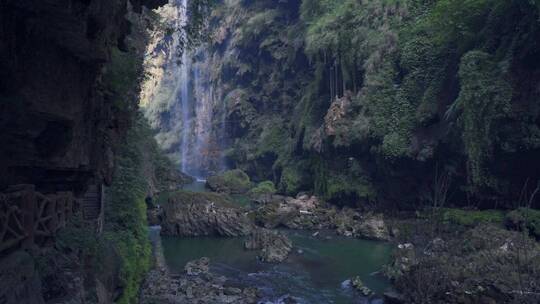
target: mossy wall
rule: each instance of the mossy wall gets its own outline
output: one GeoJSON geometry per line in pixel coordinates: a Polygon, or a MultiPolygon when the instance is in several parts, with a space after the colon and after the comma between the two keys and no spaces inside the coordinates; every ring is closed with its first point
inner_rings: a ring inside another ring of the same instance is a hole
{"type": "Polygon", "coordinates": [[[452,196],[450,204],[486,206],[514,206],[526,182],[540,179],[540,161],[534,157],[540,150],[539,107],[540,54],[535,47],[540,38],[538,7],[532,1],[480,0],[456,1],[382,0],[354,1],[301,0],[281,1],[264,0],[219,3],[213,10],[210,20],[210,40],[207,45],[216,91],[227,102],[228,160],[230,167],[243,168],[255,181],[272,180],[281,192],[313,191],[336,203],[372,206],[392,205],[406,208],[429,204],[441,175],[448,176],[452,196]]]}

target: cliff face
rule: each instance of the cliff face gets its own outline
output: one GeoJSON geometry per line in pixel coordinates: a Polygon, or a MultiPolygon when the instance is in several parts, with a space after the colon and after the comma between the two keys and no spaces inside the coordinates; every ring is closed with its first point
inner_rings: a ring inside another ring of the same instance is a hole
{"type": "MultiPolygon", "coordinates": [[[[0,9],[0,126],[3,135],[0,140],[0,189],[12,184],[24,183],[37,185],[38,189],[45,192],[67,190],[82,191],[90,181],[110,183],[113,166],[113,153],[112,144],[125,130],[127,123],[124,113],[115,107],[101,79],[104,72],[104,67],[111,57],[112,47],[127,48],[124,39],[130,31],[130,24],[125,17],[128,10],[128,2],[124,0],[104,1],[29,1],[2,1],[0,9]]],[[[148,1],[152,5],[164,4],[161,1],[148,1]]],[[[134,9],[140,9],[141,1],[136,1],[134,9]]]]}
{"type": "MultiPolygon", "coordinates": [[[[214,108],[212,133],[224,128],[223,153],[229,166],[243,169],[257,181],[272,179],[284,193],[312,190],[337,204],[363,206],[394,206],[407,208],[451,202],[462,205],[511,207],[533,192],[539,179],[540,163],[535,156],[540,151],[538,106],[540,73],[537,65],[539,54],[533,47],[540,36],[537,4],[520,1],[481,0],[466,3],[455,1],[348,1],[296,0],[266,1],[222,1],[214,9],[209,21],[210,39],[204,46],[206,54],[197,58],[206,71],[214,97],[223,107],[214,108]]],[[[170,107],[162,117],[156,116],[156,122],[165,122],[177,109],[170,107]]]]}
{"type": "Polygon", "coordinates": [[[137,80],[141,75],[142,50],[145,46],[146,9],[165,4],[160,0],[138,1],[116,0],[77,0],[55,1],[30,0],[0,2],[0,130],[0,212],[2,216],[0,247],[0,303],[111,303],[115,301],[131,302],[137,295],[138,285],[149,265],[149,249],[145,231],[144,200],[146,187],[153,191],[142,175],[168,175],[166,159],[159,158],[157,147],[146,141],[152,137],[144,121],[137,117],[137,80]],[[110,186],[100,212],[106,214],[107,221],[98,225],[78,208],[61,214],[62,219],[68,212],[70,217],[57,226],[59,202],[53,199],[58,191],[81,197],[90,184],[110,186]],[[36,191],[31,198],[19,200],[3,195],[7,187],[19,184],[34,184],[36,191]],[[46,234],[39,240],[27,237],[38,233],[43,228],[46,234]],[[113,174],[122,181],[113,183],[113,174]],[[123,225],[127,220],[121,216],[129,218],[130,226],[123,225]],[[96,226],[103,230],[104,234],[96,232],[96,226]],[[144,159],[142,148],[150,159],[144,159]]]}

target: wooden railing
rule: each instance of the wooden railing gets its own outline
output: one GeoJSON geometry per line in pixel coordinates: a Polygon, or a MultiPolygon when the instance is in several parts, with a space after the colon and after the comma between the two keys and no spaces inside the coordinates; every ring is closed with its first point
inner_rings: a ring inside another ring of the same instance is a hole
{"type": "Polygon", "coordinates": [[[35,188],[31,185],[18,185],[10,188],[5,192],[0,194],[0,254],[8,250],[20,247],[24,248],[42,244],[56,235],[57,231],[65,226],[68,218],[72,216],[77,206],[77,202],[71,192],[60,192],[45,195],[35,191],[35,188]]]}

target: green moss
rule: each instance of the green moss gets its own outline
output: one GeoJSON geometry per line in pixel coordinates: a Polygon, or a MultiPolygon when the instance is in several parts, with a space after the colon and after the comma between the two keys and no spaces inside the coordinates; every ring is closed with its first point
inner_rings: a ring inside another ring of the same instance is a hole
{"type": "Polygon", "coordinates": [[[256,187],[250,190],[250,195],[257,196],[263,194],[273,194],[277,192],[277,190],[273,182],[271,181],[264,181],[259,183],[256,187]]]}
{"type": "Polygon", "coordinates": [[[251,187],[251,182],[249,176],[243,171],[239,169],[232,170],[226,171],[219,175],[209,177],[207,180],[207,184],[209,188],[215,191],[222,192],[237,194],[238,193],[246,193],[251,187]]]}
{"type": "Polygon", "coordinates": [[[444,222],[445,222],[462,226],[471,227],[475,226],[481,223],[491,223],[501,225],[504,221],[505,215],[503,211],[497,210],[482,210],[482,211],[445,208],[440,210],[440,214],[444,222]]]}
{"type": "Polygon", "coordinates": [[[140,74],[141,60],[132,53],[127,52],[123,52],[116,48],[113,48],[111,52],[111,59],[105,69],[105,72],[103,76],[103,82],[108,90],[114,95],[115,105],[122,109],[128,109],[132,102],[133,101],[125,97],[133,88],[137,81],[140,74]]]}
{"type": "Polygon", "coordinates": [[[536,239],[540,239],[540,210],[533,209],[527,208],[520,208],[510,212],[506,215],[505,222],[508,227],[512,229],[516,229],[522,231],[527,230],[532,237],[533,235],[536,239]]]}
{"type": "Polygon", "coordinates": [[[511,110],[510,103],[512,96],[512,86],[503,78],[504,73],[489,54],[479,51],[471,51],[462,58],[459,72],[461,87],[460,94],[456,102],[463,110],[462,118],[463,126],[463,138],[468,157],[468,167],[472,186],[496,186],[496,180],[489,172],[487,168],[487,162],[492,157],[494,146],[498,139],[497,135],[500,129],[496,127],[498,122],[508,116],[511,110]]]}
{"type": "Polygon", "coordinates": [[[269,121],[264,128],[259,138],[256,149],[256,155],[259,156],[263,155],[266,153],[273,153],[276,155],[281,155],[285,153],[285,149],[287,141],[287,130],[283,126],[283,121],[269,121]]]}
{"type": "MultiPolygon", "coordinates": [[[[151,249],[148,236],[146,217],[146,205],[145,200],[148,183],[147,177],[144,170],[145,166],[144,162],[148,160],[145,155],[149,151],[144,151],[154,139],[148,131],[148,126],[142,115],[137,115],[133,125],[128,132],[124,142],[117,152],[115,172],[113,182],[106,192],[105,224],[103,236],[100,241],[102,248],[110,248],[117,257],[120,264],[119,269],[119,277],[122,289],[122,293],[117,303],[135,303],[137,298],[140,285],[151,264],[151,249]]],[[[101,261],[106,261],[108,257],[102,257],[101,261]]]]}
{"type": "Polygon", "coordinates": [[[303,184],[302,179],[302,175],[300,171],[296,168],[292,166],[287,166],[283,169],[279,185],[279,190],[284,193],[288,195],[296,195],[300,190],[303,184]]]}
{"type": "Polygon", "coordinates": [[[86,225],[82,217],[82,213],[78,213],[72,218],[71,218],[65,228],[60,230],[56,239],[56,245],[59,249],[66,250],[70,250],[91,257],[97,255],[99,244],[99,239],[93,226],[91,225],[86,225]]]}

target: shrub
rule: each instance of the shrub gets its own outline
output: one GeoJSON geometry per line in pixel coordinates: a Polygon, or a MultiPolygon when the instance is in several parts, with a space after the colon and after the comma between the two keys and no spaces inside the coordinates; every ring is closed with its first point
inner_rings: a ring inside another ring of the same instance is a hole
{"type": "Polygon", "coordinates": [[[523,231],[527,230],[529,234],[537,239],[540,239],[540,210],[538,210],[527,208],[520,208],[510,212],[506,215],[505,222],[508,228],[523,231]]]}
{"type": "Polygon", "coordinates": [[[300,189],[302,185],[302,176],[300,172],[295,168],[291,166],[288,166],[283,169],[279,186],[279,190],[284,193],[288,195],[296,195],[300,189]]]}
{"type": "Polygon", "coordinates": [[[469,227],[473,227],[481,223],[490,223],[503,225],[502,224],[504,221],[504,212],[499,210],[484,210],[480,211],[476,210],[468,210],[447,208],[443,208],[440,212],[443,222],[469,227]]]}
{"type": "Polygon", "coordinates": [[[251,184],[249,176],[243,171],[239,169],[232,170],[226,171],[219,175],[208,177],[206,185],[212,190],[218,192],[222,192],[234,194],[246,193],[251,188],[251,184]]]}
{"type": "Polygon", "coordinates": [[[263,194],[273,194],[277,192],[276,188],[273,182],[271,181],[264,181],[259,183],[256,187],[250,190],[250,194],[256,196],[263,194]]]}

